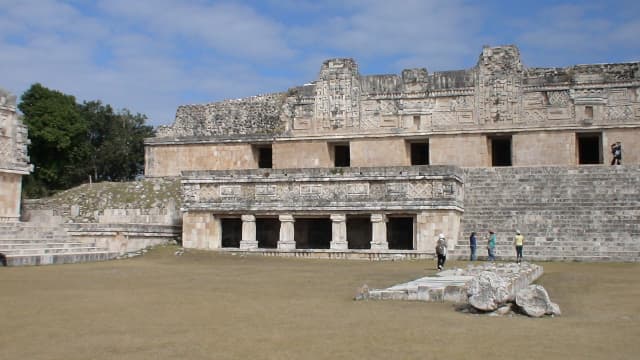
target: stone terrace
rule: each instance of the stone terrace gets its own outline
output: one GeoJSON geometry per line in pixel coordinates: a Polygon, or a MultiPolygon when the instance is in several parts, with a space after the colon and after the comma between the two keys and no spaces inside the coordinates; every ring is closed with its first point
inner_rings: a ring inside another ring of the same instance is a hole
{"type": "Polygon", "coordinates": [[[107,248],[98,246],[93,242],[83,242],[73,241],[64,228],[57,226],[50,227],[23,223],[0,223],[0,253],[5,255],[8,266],[57,264],[107,260],[118,257],[118,252],[110,252],[107,248]]]}

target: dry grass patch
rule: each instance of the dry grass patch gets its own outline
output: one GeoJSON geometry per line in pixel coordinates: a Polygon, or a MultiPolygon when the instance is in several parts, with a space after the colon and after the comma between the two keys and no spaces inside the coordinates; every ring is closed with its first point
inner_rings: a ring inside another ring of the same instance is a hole
{"type": "MultiPolygon", "coordinates": [[[[0,306],[3,315],[0,330],[0,358],[43,359],[336,359],[360,358],[381,359],[463,359],[471,358],[564,359],[632,359],[640,352],[640,264],[596,263],[543,263],[545,274],[540,280],[563,311],[563,317],[540,319],[521,317],[494,318],[456,313],[451,304],[395,301],[352,301],[356,289],[365,283],[374,288],[384,287],[433,273],[434,261],[373,262],[296,259],[250,256],[245,257],[209,252],[188,252],[179,257],[173,255],[174,247],[158,248],[141,258],[88,264],[0,269],[0,306]]],[[[446,264],[464,266],[465,262],[446,264]]]]}

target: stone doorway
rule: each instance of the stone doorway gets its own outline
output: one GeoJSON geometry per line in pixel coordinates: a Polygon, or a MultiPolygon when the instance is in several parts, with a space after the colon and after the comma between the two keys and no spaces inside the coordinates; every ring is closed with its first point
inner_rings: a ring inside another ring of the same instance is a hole
{"type": "Polygon", "coordinates": [[[242,222],[240,218],[222,218],[221,221],[221,242],[223,248],[239,248],[242,235],[242,222]]]}
{"type": "Polygon", "coordinates": [[[413,239],[414,229],[414,224],[413,217],[405,216],[395,216],[393,217],[388,217],[387,228],[387,240],[389,249],[398,250],[414,250],[414,243],[413,239]]]}
{"type": "Polygon", "coordinates": [[[329,249],[332,235],[332,223],[330,219],[326,218],[296,218],[294,226],[295,231],[294,236],[296,245],[296,249],[329,249]]]}
{"type": "Polygon", "coordinates": [[[280,221],[276,218],[256,218],[256,239],[258,243],[258,247],[268,249],[276,249],[279,240],[280,226],[280,221]]]}
{"type": "Polygon", "coordinates": [[[366,216],[348,215],[346,220],[347,234],[348,249],[371,249],[372,228],[370,216],[366,216]]]}

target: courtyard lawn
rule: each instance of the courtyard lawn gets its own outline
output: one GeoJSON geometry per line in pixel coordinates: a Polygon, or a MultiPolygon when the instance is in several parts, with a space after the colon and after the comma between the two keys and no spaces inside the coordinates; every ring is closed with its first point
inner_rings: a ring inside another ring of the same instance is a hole
{"type": "MultiPolygon", "coordinates": [[[[0,268],[0,359],[453,359],[635,359],[640,353],[640,263],[541,263],[546,273],[537,283],[544,285],[553,300],[561,306],[563,317],[535,319],[520,316],[502,318],[464,314],[454,311],[453,304],[397,301],[353,301],[357,288],[366,283],[372,288],[385,287],[434,273],[435,260],[380,262],[298,259],[250,256],[190,251],[181,256],[173,256],[176,247],[162,247],[138,258],[98,263],[52,266],[0,268]]],[[[447,267],[466,266],[466,262],[448,262],[447,267]]]]}

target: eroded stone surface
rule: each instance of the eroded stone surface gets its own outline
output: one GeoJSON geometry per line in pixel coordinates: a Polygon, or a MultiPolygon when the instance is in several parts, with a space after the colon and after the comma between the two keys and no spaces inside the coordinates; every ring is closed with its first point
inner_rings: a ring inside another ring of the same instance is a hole
{"type": "Polygon", "coordinates": [[[444,301],[458,303],[469,303],[479,310],[486,311],[493,311],[504,305],[510,300],[514,299],[517,291],[526,287],[542,275],[543,269],[538,265],[527,263],[518,264],[506,263],[487,263],[479,265],[471,265],[464,269],[449,269],[438,273],[434,276],[423,277],[409,282],[396,285],[386,289],[367,289],[368,299],[395,299],[439,302],[444,301]],[[500,285],[499,290],[492,292],[491,286],[500,285]],[[470,300],[473,294],[474,299],[470,300]]]}
{"type": "Polygon", "coordinates": [[[471,305],[480,310],[487,311],[492,311],[497,309],[511,298],[511,294],[509,290],[510,285],[506,278],[504,278],[493,272],[485,271],[470,281],[467,292],[468,296],[468,300],[471,305]]]}
{"type": "Polygon", "coordinates": [[[533,317],[541,317],[545,315],[560,315],[560,309],[558,305],[552,302],[545,288],[540,285],[531,285],[517,292],[515,302],[526,315],[533,317]]]}

